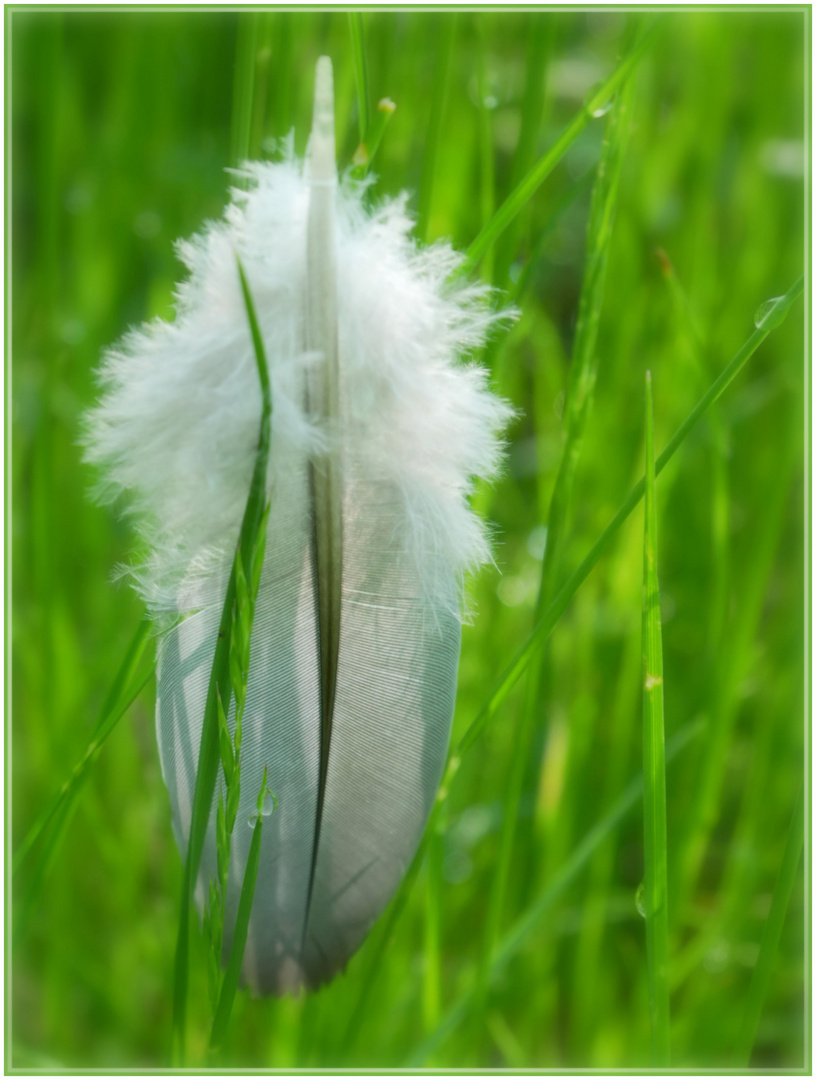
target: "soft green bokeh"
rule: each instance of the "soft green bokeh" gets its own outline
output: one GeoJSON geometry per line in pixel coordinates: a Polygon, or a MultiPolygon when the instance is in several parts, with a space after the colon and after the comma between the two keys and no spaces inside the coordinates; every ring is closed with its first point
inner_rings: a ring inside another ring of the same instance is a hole
{"type": "MultiPolygon", "coordinates": [[[[81,755],[141,612],[133,593],[110,576],[130,556],[131,529],[87,497],[95,478],[80,461],[81,414],[94,398],[93,369],[103,348],[144,318],[172,318],[172,288],[181,271],[171,246],[225,207],[235,130],[236,58],[255,58],[249,153],[268,153],[293,127],[300,154],[307,138],[315,58],[326,51],[335,63],[339,163],[348,165],[357,143],[355,68],[347,15],[334,13],[7,11],[11,290],[11,714],[12,854],[81,755]]],[[[804,729],[804,309],[801,300],[657,481],[667,738],[697,719],[702,730],[669,767],[667,788],[672,1054],[675,1065],[721,1067],[731,1065],[803,771],[804,729]]],[[[598,339],[598,376],[567,527],[563,575],[575,568],[643,471],[643,371],[652,370],[658,451],[748,335],[761,302],[784,292],[805,268],[805,96],[810,86],[809,11],[673,12],[638,68],[598,339]],[[659,248],[677,272],[667,279],[659,248]]],[[[171,978],[181,874],[154,738],[152,684],[107,741],[42,881],[33,880],[36,850],[14,878],[10,1063],[18,1067],[139,1068],[169,1061],[171,978]]],[[[622,12],[458,13],[450,46],[446,14],[395,11],[362,15],[373,106],[384,95],[398,104],[375,161],[375,198],[409,190],[414,211],[424,181],[429,240],[448,235],[464,249],[512,187],[530,63],[546,92],[525,153],[531,165],[566,127],[595,83],[611,72],[628,30],[622,12]],[[432,171],[423,167],[435,119],[441,132],[432,171]]],[[[606,119],[594,119],[480,269],[510,284],[534,258],[517,325],[487,352],[496,388],[517,407],[503,479],[476,502],[496,524],[496,563],[469,586],[476,618],[465,630],[454,733],[461,735],[531,630],[548,505],[559,460],[563,401],[583,270],[590,187],[606,119]]],[[[346,1032],[367,968],[367,944],[333,985],[307,1000],[237,1000],[222,1061],[245,1067],[401,1066],[474,981],[524,690],[521,682],[457,774],[442,855],[442,886],[429,889],[424,870],[397,925],[353,1041],[346,1032]],[[426,948],[428,919],[440,931],[439,983],[429,987],[426,948]]],[[[634,900],[642,875],[642,818],[639,805],[598,849],[494,983],[479,1025],[466,1017],[425,1063],[443,1067],[647,1067],[651,1046],[644,928],[634,900]]],[[[502,932],[528,907],[640,769],[642,514],[636,511],[551,636],[537,743],[522,800],[502,932]]],[[[789,1068],[809,1066],[809,971],[804,952],[809,914],[800,865],[760,1019],[753,1065],[789,1068]]],[[[203,1064],[208,1023],[204,944],[195,944],[192,973],[190,1053],[203,1064]]]]}

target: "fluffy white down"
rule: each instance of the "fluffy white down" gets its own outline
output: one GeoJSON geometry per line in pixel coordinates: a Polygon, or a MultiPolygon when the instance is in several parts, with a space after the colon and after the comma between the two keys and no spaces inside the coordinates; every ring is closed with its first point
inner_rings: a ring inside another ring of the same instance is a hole
{"type": "Polygon", "coordinates": [[[158,321],[131,332],[105,356],[99,373],[103,396],[87,417],[86,460],[103,467],[102,498],[113,500],[126,491],[146,544],[146,560],[133,571],[138,589],[156,618],[185,610],[186,586],[230,564],[254,461],[261,405],[258,378],[235,256],[238,252],[250,285],[266,347],[273,398],[272,436],[268,482],[273,511],[278,468],[292,455],[351,451],[370,459],[395,482],[405,505],[394,532],[420,568],[424,590],[438,599],[442,578],[459,580],[491,556],[486,529],[467,503],[474,477],[493,477],[501,458],[501,432],[512,410],[488,390],[486,372],[466,359],[484,341],[495,318],[482,286],[445,284],[461,257],[443,242],[423,249],[414,242],[404,196],[368,211],[361,186],[340,184],[337,197],[338,330],[343,402],[340,430],[319,429],[304,413],[303,368],[321,359],[302,350],[308,184],[299,161],[246,165],[250,191],[234,190],[224,218],[177,247],[190,276],[178,289],[175,322],[158,321]]]}

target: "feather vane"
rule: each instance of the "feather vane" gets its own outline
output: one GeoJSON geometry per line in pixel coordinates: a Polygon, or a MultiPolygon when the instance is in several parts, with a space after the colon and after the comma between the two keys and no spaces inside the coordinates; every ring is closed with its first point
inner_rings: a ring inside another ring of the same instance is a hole
{"type": "MultiPolygon", "coordinates": [[[[447,283],[461,259],[446,243],[420,249],[413,241],[405,196],[367,209],[362,185],[336,181],[331,64],[325,57],[318,64],[312,137],[307,160],[245,166],[250,190],[234,190],[224,218],[177,248],[190,276],[177,292],[177,318],[134,330],[102,360],[100,400],[89,415],[86,457],[103,469],[101,495],[113,501],[126,491],[148,554],[131,573],[158,626],[157,735],[177,843],[187,850],[204,710],[221,615],[257,446],[261,395],[235,258],[238,253],[253,295],[269,369],[273,408],[266,488],[271,506],[254,620],[241,749],[242,791],[232,848],[224,933],[227,953],[251,841],[254,802],[265,767],[278,810],[266,820],[242,977],[259,993],[280,993],[315,987],[341,971],[391,897],[418,845],[444,767],[455,697],[465,574],[491,558],[488,534],[467,503],[474,478],[496,474],[509,407],[488,390],[486,373],[466,358],[482,344],[494,319],[481,286],[447,283]]],[[[214,812],[203,847],[196,897],[202,907],[217,868],[214,812]]],[[[227,722],[234,731],[234,701],[227,722]]]]}

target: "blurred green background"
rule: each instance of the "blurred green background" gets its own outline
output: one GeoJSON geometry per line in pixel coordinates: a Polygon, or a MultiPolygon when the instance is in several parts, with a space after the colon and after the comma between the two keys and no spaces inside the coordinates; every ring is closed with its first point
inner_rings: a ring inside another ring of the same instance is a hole
{"type": "MultiPolygon", "coordinates": [[[[88,498],[94,478],[77,447],[82,413],[95,397],[93,371],[102,349],[143,319],[173,318],[174,242],[222,213],[240,140],[257,158],[293,129],[299,154],[308,134],[314,64],[321,52],[334,59],[339,164],[348,165],[359,138],[349,18],[342,12],[7,10],[7,249],[10,254],[11,564],[11,856],[85,750],[100,708],[140,617],[140,603],[111,573],[130,556],[131,529],[88,498]],[[250,123],[242,136],[239,102],[251,85],[250,123]]],[[[667,773],[672,1062],[696,1068],[731,1065],[803,773],[805,736],[804,421],[804,306],[800,300],[658,480],[667,738],[697,724],[667,773]]],[[[805,268],[806,101],[810,96],[809,9],[672,12],[637,69],[597,344],[598,374],[569,511],[561,578],[578,564],[643,471],[643,371],[653,371],[658,450],[751,332],[758,306],[785,291],[805,268]]],[[[222,1060],[237,1067],[401,1066],[416,1056],[436,1067],[647,1067],[651,1057],[644,927],[635,899],[643,875],[640,807],[616,823],[534,923],[480,1008],[458,1009],[478,966],[526,690],[522,679],[457,774],[436,874],[423,870],[380,960],[372,969],[370,941],[334,984],[308,999],[238,1000],[222,1060]],[[457,1019],[429,1048],[452,1008],[457,1019]]],[[[171,978],[181,872],[155,745],[152,683],[103,746],[73,811],[33,849],[13,878],[7,1066],[135,1069],[169,1062],[171,978]]],[[[373,103],[387,94],[398,105],[375,162],[375,199],[408,190],[430,238],[449,236],[464,249],[526,171],[555,141],[624,49],[631,14],[575,11],[362,14],[373,103]]],[[[477,615],[464,634],[455,734],[463,732],[532,629],[548,510],[561,452],[564,405],[584,264],[591,189],[607,120],[593,118],[478,271],[515,294],[522,317],[486,355],[495,387],[517,407],[503,479],[476,499],[495,524],[496,562],[469,587],[477,615]]],[[[561,619],[548,645],[499,931],[503,936],[549,886],[641,767],[640,632],[643,515],[638,508],[561,619]]],[[[809,911],[800,864],[763,1006],[751,1063],[774,1068],[809,1067],[809,911]]],[[[193,964],[191,1058],[203,1063],[208,1020],[204,951],[199,942],[193,964]]]]}

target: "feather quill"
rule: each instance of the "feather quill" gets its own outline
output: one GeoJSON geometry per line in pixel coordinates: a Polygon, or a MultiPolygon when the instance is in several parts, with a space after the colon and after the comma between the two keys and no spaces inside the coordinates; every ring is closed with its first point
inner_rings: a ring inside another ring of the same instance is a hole
{"type": "MultiPolygon", "coordinates": [[[[131,573],[157,624],[157,736],[178,847],[187,847],[204,707],[221,613],[254,459],[261,396],[234,255],[238,252],[253,294],[266,349],[274,405],[267,485],[271,502],[263,569],[256,606],[243,730],[241,802],[232,844],[224,933],[228,951],[252,834],[249,820],[265,766],[278,809],[266,822],[242,976],[258,992],[280,994],[318,986],[342,970],[392,895],[419,843],[444,766],[455,697],[465,574],[491,557],[485,528],[467,504],[474,477],[494,476],[501,458],[500,433],[512,413],[488,388],[486,373],[465,358],[483,342],[494,320],[481,286],[447,283],[462,258],[444,243],[421,249],[413,242],[404,196],[367,211],[361,186],[336,180],[331,62],[322,57],[317,68],[312,135],[306,160],[244,166],[250,190],[234,190],[224,219],[177,248],[190,276],[177,292],[177,319],[136,329],[104,357],[100,373],[102,396],[88,417],[86,458],[101,467],[104,499],[127,493],[148,555],[131,573]]],[[[214,821],[211,813],[195,895],[201,908],[216,867],[214,821]]]]}

